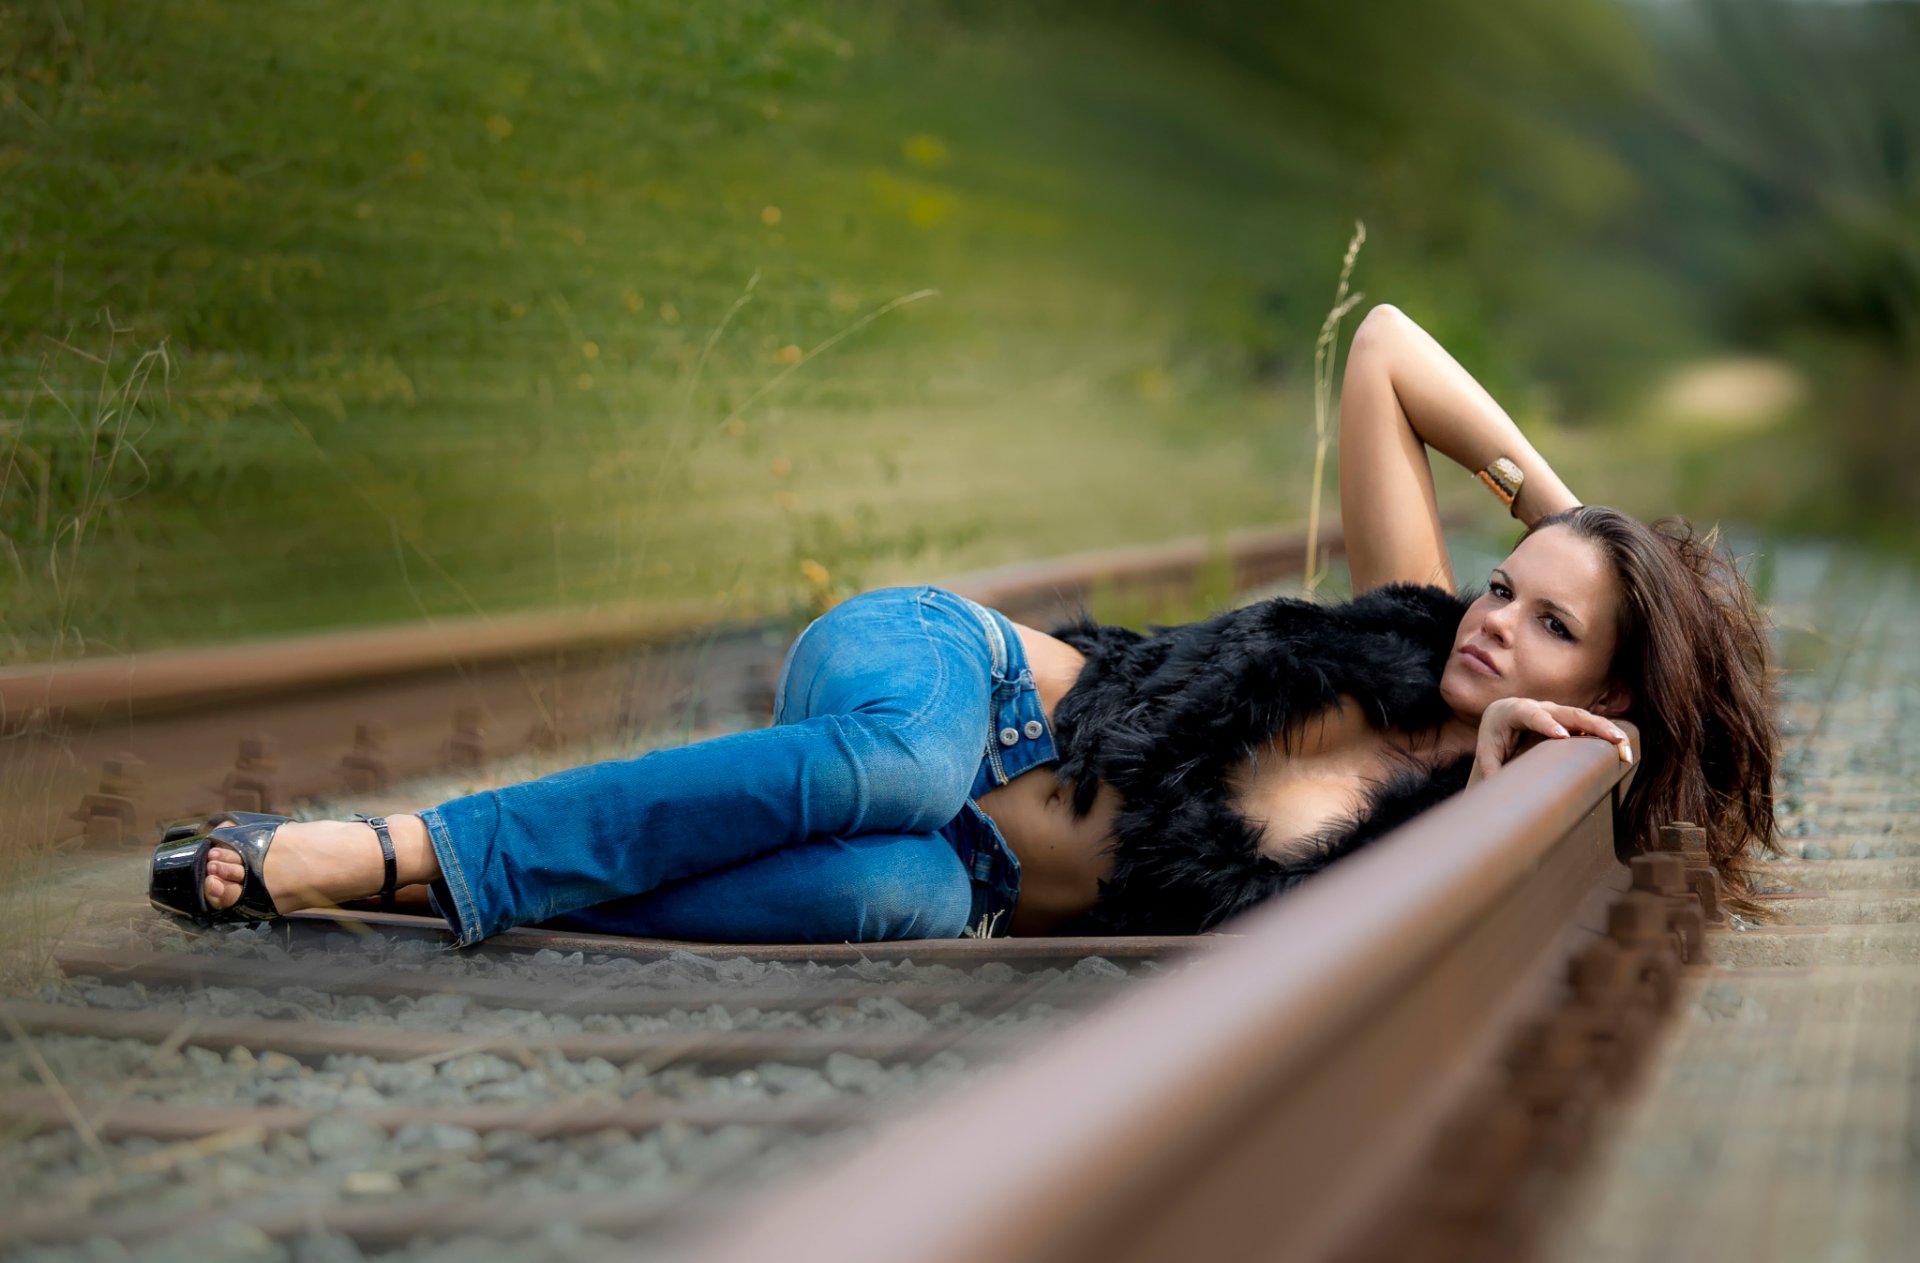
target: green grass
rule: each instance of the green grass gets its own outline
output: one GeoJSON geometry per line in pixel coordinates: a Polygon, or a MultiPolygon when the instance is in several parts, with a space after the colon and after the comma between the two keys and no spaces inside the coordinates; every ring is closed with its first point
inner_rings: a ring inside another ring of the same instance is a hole
{"type": "Polygon", "coordinates": [[[11,15],[7,221],[3,383],[16,403],[3,525],[15,551],[5,652],[27,657],[528,605],[697,598],[733,608],[776,608],[807,595],[800,562],[816,559],[839,585],[1295,515],[1297,419],[1249,389],[1240,345],[1215,329],[1253,309],[1261,277],[1326,270],[1310,252],[1249,272],[1263,196],[1283,174],[1218,103],[1178,96],[1147,75],[1134,114],[1174,109],[1160,126],[1228,137],[1196,157],[1165,136],[1150,166],[1111,150],[1130,124],[1097,95],[1048,135],[1026,127],[1035,111],[1061,116],[1053,50],[957,33],[937,20],[814,2],[731,6],[314,5],[268,8],[202,3],[171,6],[54,4],[45,16],[11,15]],[[120,328],[106,372],[119,379],[142,350],[166,347],[175,372],[140,396],[141,423],[112,446],[94,436],[106,311],[120,328]],[[61,488],[110,454],[130,471],[109,511],[61,488]],[[58,594],[37,562],[83,520],[86,537],[58,594]],[[20,453],[51,452],[56,477],[42,488],[20,453]],[[790,357],[845,335],[796,369],[790,357]],[[862,324],[892,301],[938,290],[862,324]]]}
{"type": "MultiPolygon", "coordinates": [[[[1449,105],[1446,149],[1433,150],[1404,100],[1352,135],[1314,130],[1350,100],[1304,112],[1298,95],[1219,54],[1124,22],[1012,17],[1012,7],[773,0],[723,5],[315,0],[297,4],[50,0],[0,11],[0,593],[0,657],[27,659],[453,614],[616,601],[705,601],[719,614],[805,607],[839,590],[1063,551],[1300,519],[1312,454],[1311,353],[1355,212],[1374,230],[1355,285],[1414,308],[1499,391],[1527,375],[1499,325],[1543,345],[1551,327],[1524,303],[1528,272],[1495,195],[1462,178],[1441,198],[1428,181],[1473,158],[1474,117],[1510,119],[1514,107],[1467,91],[1449,105]],[[138,356],[161,348],[171,373],[129,385],[138,356]]],[[[1580,145],[1555,142],[1556,171],[1580,172],[1580,145]]],[[[1499,130],[1497,158],[1541,130],[1499,130]]],[[[1351,101],[1386,100],[1384,86],[1357,85],[1351,101]]]]}

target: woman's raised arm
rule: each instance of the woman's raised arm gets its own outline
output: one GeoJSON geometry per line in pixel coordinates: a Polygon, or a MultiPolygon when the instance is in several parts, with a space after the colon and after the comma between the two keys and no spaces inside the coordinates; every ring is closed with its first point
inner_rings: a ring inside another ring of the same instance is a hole
{"type": "Polygon", "coordinates": [[[1378,305],[1361,321],[1351,345],[1340,399],[1340,469],[1342,521],[1355,594],[1398,580],[1454,587],[1440,524],[1433,480],[1425,449],[1432,447],[1472,472],[1505,455],[1526,475],[1513,512],[1525,524],[1580,503],[1504,411],[1471,375],[1417,323],[1392,306],[1378,305]]]}

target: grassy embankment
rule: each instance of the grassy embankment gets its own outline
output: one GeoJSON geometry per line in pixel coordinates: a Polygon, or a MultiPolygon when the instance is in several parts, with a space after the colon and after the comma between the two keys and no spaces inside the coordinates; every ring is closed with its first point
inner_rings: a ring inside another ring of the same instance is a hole
{"type": "MultiPolygon", "coordinates": [[[[99,5],[60,0],[4,23],[0,355],[6,405],[0,658],[29,659],[421,617],[613,601],[696,602],[718,614],[801,607],[861,585],[1076,549],[1299,519],[1312,453],[1309,358],[1353,213],[1373,214],[1354,160],[1309,142],[1281,96],[1168,45],[1069,27],[959,26],[920,10],[789,0],[744,6],[475,4],[99,5]]],[[[1379,217],[1356,283],[1417,312],[1500,389],[1523,375],[1484,320],[1465,265],[1395,232],[1392,206],[1379,217]]],[[[1565,448],[1611,495],[1604,440],[1565,448]]],[[[1644,449],[1619,489],[1650,501],[1644,449]]],[[[1523,396],[1514,411],[1535,419],[1552,401],[1523,396]]],[[[1407,195],[1429,221],[1434,192],[1407,195]]]]}

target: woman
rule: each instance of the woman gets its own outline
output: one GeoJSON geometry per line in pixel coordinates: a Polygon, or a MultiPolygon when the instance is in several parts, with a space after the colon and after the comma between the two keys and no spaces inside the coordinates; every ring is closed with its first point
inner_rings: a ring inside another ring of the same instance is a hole
{"type": "Polygon", "coordinates": [[[1773,846],[1771,780],[1775,751],[1764,635],[1746,586],[1711,546],[1679,528],[1651,529],[1610,510],[1583,507],[1484,389],[1408,317],[1382,305],[1363,320],[1351,348],[1341,403],[1341,504],[1356,600],[1342,607],[1273,601],[1151,636],[1081,624],[1048,636],[940,589],[896,589],[854,597],[805,630],[782,667],[773,727],[571,771],[381,821],[296,823],[259,815],[159,846],[149,895],[158,908],[203,919],[259,919],[424,882],[464,944],[519,923],[552,922],[619,933],[731,941],[830,941],[1044,932],[1082,925],[1132,932],[1201,930],[1299,879],[1468,781],[1496,772],[1524,736],[1599,736],[1633,762],[1631,723],[1650,762],[1624,800],[1622,843],[1643,847],[1660,821],[1685,818],[1708,824],[1717,863],[1732,877],[1748,848],[1773,846]],[[1425,448],[1476,472],[1531,530],[1474,602],[1455,598],[1425,448]]]}

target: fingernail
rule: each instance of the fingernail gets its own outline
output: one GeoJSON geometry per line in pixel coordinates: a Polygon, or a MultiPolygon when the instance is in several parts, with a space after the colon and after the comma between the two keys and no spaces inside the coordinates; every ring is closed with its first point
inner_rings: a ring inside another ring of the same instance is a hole
{"type": "Polygon", "coordinates": [[[1567,737],[1571,734],[1564,726],[1556,725],[1554,730],[1557,737],[1567,737]]]}
{"type": "Polygon", "coordinates": [[[1630,744],[1624,741],[1620,744],[1620,749],[1623,762],[1630,764],[1633,762],[1633,752],[1630,744]]]}

